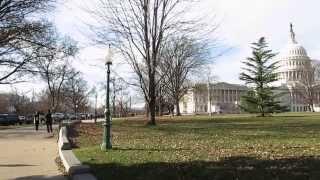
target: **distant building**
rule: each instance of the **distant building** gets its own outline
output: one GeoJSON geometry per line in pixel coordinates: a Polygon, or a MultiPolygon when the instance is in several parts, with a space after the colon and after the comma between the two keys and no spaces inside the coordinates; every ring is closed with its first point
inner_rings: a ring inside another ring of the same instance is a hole
{"type": "Polygon", "coordinates": [[[12,113],[16,111],[15,107],[13,106],[11,101],[10,100],[10,95],[8,94],[0,94],[0,113],[12,113]]]}
{"type": "MultiPolygon", "coordinates": [[[[289,107],[290,111],[295,112],[302,112],[309,111],[308,105],[302,94],[296,91],[298,87],[299,83],[306,81],[306,74],[314,74],[309,72],[314,70],[312,64],[316,64],[320,62],[318,61],[311,60],[304,47],[297,42],[295,35],[292,24],[290,27],[290,40],[287,45],[276,58],[280,66],[278,70],[279,80],[276,84],[279,88],[274,92],[279,93],[283,93],[283,96],[279,98],[281,104],[289,107]]],[[[232,84],[223,82],[208,85],[199,83],[190,88],[180,102],[180,109],[182,114],[194,114],[227,113],[236,113],[240,112],[238,105],[240,101],[240,97],[248,91],[248,87],[242,85],[232,84]]],[[[313,92],[314,110],[320,113],[320,91],[313,92]]],[[[309,77],[308,80],[312,83],[319,81],[320,77],[309,77]]]]}
{"type": "Polygon", "coordinates": [[[209,84],[197,84],[193,87],[189,89],[186,95],[181,99],[180,104],[180,109],[182,114],[193,114],[216,113],[236,113],[240,111],[238,104],[240,101],[240,97],[247,92],[248,88],[245,86],[234,84],[230,84],[222,82],[223,83],[218,83],[207,85],[209,84]]]}
{"type": "MultiPolygon", "coordinates": [[[[282,50],[277,59],[280,63],[280,67],[278,72],[279,78],[278,84],[283,92],[287,92],[286,98],[281,99],[283,104],[287,104],[292,112],[302,112],[309,111],[309,109],[303,90],[299,91],[299,88],[302,88],[300,84],[304,84],[316,85],[319,77],[315,77],[313,64],[319,63],[319,61],[313,60],[309,57],[306,50],[302,45],[297,42],[295,33],[294,33],[292,24],[291,23],[290,34],[290,38],[289,42],[286,47],[282,50]]],[[[319,105],[320,99],[320,91],[313,91],[312,97],[314,104],[313,106],[315,111],[320,111],[319,105]]]]}

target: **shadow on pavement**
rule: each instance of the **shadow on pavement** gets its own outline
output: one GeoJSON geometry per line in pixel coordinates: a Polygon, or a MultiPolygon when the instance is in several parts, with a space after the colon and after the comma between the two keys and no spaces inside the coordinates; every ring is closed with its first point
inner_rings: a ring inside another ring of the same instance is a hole
{"type": "Polygon", "coordinates": [[[19,167],[32,166],[39,166],[37,165],[23,164],[0,164],[0,167],[19,167]]]}
{"type": "Polygon", "coordinates": [[[13,179],[14,180],[67,180],[67,177],[61,175],[57,176],[49,176],[38,175],[34,176],[31,176],[21,177],[13,179]]]}

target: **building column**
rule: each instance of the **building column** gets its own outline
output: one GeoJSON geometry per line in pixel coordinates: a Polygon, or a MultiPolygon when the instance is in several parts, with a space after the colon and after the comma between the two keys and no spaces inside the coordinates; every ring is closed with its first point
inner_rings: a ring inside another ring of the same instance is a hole
{"type": "Polygon", "coordinates": [[[234,90],[231,90],[231,101],[233,104],[234,100],[234,90]]]}
{"type": "MultiPolygon", "coordinates": [[[[236,101],[237,101],[241,100],[238,98],[238,94],[239,94],[238,90],[236,90],[236,101]]],[[[238,101],[238,103],[239,103],[239,102],[238,101]]]]}
{"type": "Polygon", "coordinates": [[[222,91],[222,95],[223,101],[221,102],[225,103],[226,98],[225,97],[225,90],[224,89],[220,90],[222,91]]]}
{"type": "Polygon", "coordinates": [[[228,103],[230,99],[229,100],[230,96],[229,98],[230,92],[229,94],[229,89],[226,89],[226,102],[228,103]]]}
{"type": "Polygon", "coordinates": [[[294,102],[292,101],[294,101],[293,97],[293,93],[291,91],[290,94],[291,108],[290,107],[292,113],[293,111],[293,106],[294,102]]]}
{"type": "Polygon", "coordinates": [[[289,80],[292,81],[292,71],[290,71],[289,74],[289,80]]]}
{"type": "Polygon", "coordinates": [[[293,71],[292,74],[292,80],[295,81],[296,80],[295,77],[295,71],[293,71]]]}

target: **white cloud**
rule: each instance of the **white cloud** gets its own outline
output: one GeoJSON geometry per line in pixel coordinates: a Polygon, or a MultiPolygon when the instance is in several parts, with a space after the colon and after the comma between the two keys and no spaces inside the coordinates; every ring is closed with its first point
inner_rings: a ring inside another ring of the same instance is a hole
{"type": "Polygon", "coordinates": [[[235,48],[236,52],[228,54],[218,59],[216,63],[216,72],[222,81],[239,82],[238,77],[240,70],[240,61],[250,55],[249,43],[256,41],[260,36],[265,36],[270,44],[271,48],[278,52],[284,47],[288,41],[289,35],[289,23],[292,22],[294,23],[298,41],[308,50],[310,56],[316,59],[320,57],[320,49],[318,41],[316,37],[320,29],[320,23],[314,20],[318,15],[317,13],[320,2],[315,0],[304,1],[294,0],[243,0],[239,1],[233,0],[207,0],[206,3],[216,7],[218,14],[224,16],[220,30],[219,29],[220,34],[228,45],[235,48]]]}
{"type": "MultiPolygon", "coordinates": [[[[222,43],[233,49],[223,56],[216,59],[213,70],[215,74],[219,76],[219,80],[234,83],[241,83],[238,79],[241,64],[240,62],[250,55],[250,43],[256,41],[260,36],[265,36],[270,44],[271,48],[278,52],[284,47],[288,41],[289,35],[289,22],[294,23],[298,41],[307,49],[311,58],[316,59],[320,59],[320,45],[318,35],[320,31],[320,24],[317,20],[319,13],[320,1],[316,0],[300,1],[302,0],[203,0],[191,10],[195,12],[204,13],[210,16],[216,16],[217,21],[221,24],[218,33],[219,39],[222,39],[222,43]]],[[[81,41],[81,45],[85,47],[88,45],[88,41],[81,31],[85,31],[82,22],[89,19],[82,9],[84,1],[74,0],[68,0],[65,5],[58,8],[54,18],[59,30],[59,31],[71,36],[75,39],[81,41]]],[[[77,68],[83,72],[90,85],[94,85],[98,82],[103,81],[105,77],[105,73],[102,69],[95,66],[101,64],[98,60],[104,58],[105,50],[93,47],[89,47],[82,49],[79,58],[74,64],[77,68]]],[[[120,65],[116,72],[127,76],[128,68],[120,65]]]]}

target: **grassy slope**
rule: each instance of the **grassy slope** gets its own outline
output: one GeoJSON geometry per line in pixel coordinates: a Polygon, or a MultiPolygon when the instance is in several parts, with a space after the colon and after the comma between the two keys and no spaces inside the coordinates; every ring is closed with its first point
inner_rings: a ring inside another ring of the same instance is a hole
{"type": "Polygon", "coordinates": [[[282,179],[307,178],[314,176],[314,172],[318,171],[320,166],[320,118],[320,114],[293,114],[289,113],[274,117],[262,118],[243,116],[219,116],[212,119],[204,116],[194,117],[162,118],[156,127],[146,127],[143,121],[135,120],[119,120],[113,122],[113,138],[114,150],[107,152],[101,152],[99,146],[101,142],[102,129],[99,125],[91,127],[82,125],[78,141],[81,148],[75,150],[76,155],[85,163],[92,166],[99,179],[208,179],[219,178],[226,179],[247,179],[252,176],[256,178],[269,179],[278,178],[282,179]]]}

